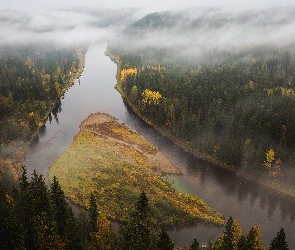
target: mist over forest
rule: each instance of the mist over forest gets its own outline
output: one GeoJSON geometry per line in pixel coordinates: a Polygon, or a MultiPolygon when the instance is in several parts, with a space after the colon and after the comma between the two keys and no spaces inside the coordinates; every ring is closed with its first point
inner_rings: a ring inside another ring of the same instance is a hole
{"type": "Polygon", "coordinates": [[[269,9],[259,10],[248,10],[233,12],[222,10],[217,8],[205,9],[195,9],[183,11],[169,11],[157,13],[151,13],[128,26],[122,30],[119,40],[119,47],[132,51],[148,49],[149,48],[171,50],[170,56],[174,57],[175,61],[185,63],[205,63],[211,57],[211,63],[222,62],[224,58],[217,52],[237,53],[241,56],[254,48],[266,48],[288,50],[293,50],[294,40],[293,33],[295,8],[284,8],[274,7],[269,9]]]}
{"type": "MultiPolygon", "coordinates": [[[[84,4],[73,0],[71,7],[68,3],[48,2],[41,8],[32,0],[25,6],[21,3],[19,8],[5,0],[0,5],[0,201],[0,228],[6,228],[5,214],[9,213],[8,225],[12,220],[13,230],[8,229],[4,232],[21,247],[25,245],[38,249],[34,244],[44,244],[47,233],[54,236],[53,244],[64,247],[68,244],[78,244],[71,249],[82,249],[99,245],[111,249],[126,249],[130,236],[137,238],[135,226],[129,230],[123,227],[121,232],[113,234],[108,219],[98,217],[96,202],[92,196],[92,211],[95,217],[90,220],[85,217],[77,219],[65,199],[71,197],[71,193],[64,194],[54,176],[53,181],[62,201],[67,218],[62,213],[57,215],[66,220],[69,228],[63,228],[51,204],[58,207],[49,196],[55,193],[46,187],[44,178],[35,172],[30,183],[25,170],[22,166],[32,138],[38,138],[38,131],[43,128],[46,120],[58,122],[58,114],[62,109],[62,99],[65,93],[75,82],[79,82],[85,66],[85,56],[89,47],[96,44],[106,44],[105,54],[117,65],[116,86],[126,105],[138,116],[187,151],[208,163],[230,172],[264,184],[291,197],[295,197],[294,183],[295,155],[295,7],[291,1],[286,1],[279,6],[273,1],[246,2],[240,6],[235,6],[229,1],[223,6],[213,0],[201,6],[189,0],[178,3],[135,3],[131,0],[123,3],[115,0],[100,4],[87,0],[84,4]],[[39,218],[44,219],[44,232],[38,234],[39,218]],[[17,211],[32,203],[31,208],[16,217],[17,211]],[[98,243],[104,233],[108,234],[108,242],[98,243]],[[96,225],[99,221],[107,226],[99,232],[96,225]],[[20,231],[19,236],[9,235],[14,229],[20,231]],[[19,179],[20,189],[13,189],[19,179]],[[51,205],[45,208],[43,198],[51,205]],[[34,205],[31,201],[36,197],[40,197],[34,205]],[[71,238],[74,230],[76,239],[71,238]],[[88,230],[82,232],[84,225],[88,230]],[[113,246],[119,241],[118,248],[113,246]]],[[[255,225],[244,237],[238,223],[229,218],[228,225],[239,234],[235,244],[249,238],[248,233],[253,229],[253,235],[260,237],[259,227],[255,225]]],[[[225,233],[210,243],[213,249],[223,244],[225,233]]],[[[160,209],[169,211],[170,202],[165,200],[157,203],[160,209]]],[[[123,191],[117,184],[100,189],[114,191],[123,191]]],[[[125,191],[131,202],[135,200],[136,194],[125,191]]],[[[147,198],[143,192],[139,201],[147,205],[147,198]]],[[[157,239],[160,229],[148,233],[157,239]]],[[[281,213],[289,214],[282,204],[281,213]]],[[[13,244],[2,239],[1,244],[13,244]]],[[[86,195],[82,195],[84,205],[86,195]]],[[[240,182],[234,188],[239,189],[240,182]]],[[[121,199],[121,192],[117,196],[121,199]]]]}
{"type": "Polygon", "coordinates": [[[183,10],[176,10],[147,13],[141,9],[137,8],[109,9],[94,9],[83,7],[85,8],[65,8],[36,12],[22,11],[10,9],[0,9],[0,29],[1,45],[14,44],[26,44],[39,42],[43,43],[50,42],[67,45],[89,44],[113,41],[119,36],[124,39],[125,49],[131,49],[151,47],[174,49],[184,56],[192,55],[197,57],[203,53],[214,49],[223,50],[237,50],[248,49],[254,46],[271,46],[288,47],[292,46],[294,39],[292,31],[294,27],[294,7],[272,7],[264,9],[233,10],[222,8],[194,8],[183,10]]]}

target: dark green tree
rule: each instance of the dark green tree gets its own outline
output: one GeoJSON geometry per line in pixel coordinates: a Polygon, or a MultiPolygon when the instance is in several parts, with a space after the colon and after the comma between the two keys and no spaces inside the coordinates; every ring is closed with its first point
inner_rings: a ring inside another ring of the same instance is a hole
{"type": "Polygon", "coordinates": [[[89,201],[89,206],[88,215],[89,219],[88,219],[90,227],[91,232],[97,232],[98,228],[97,222],[98,218],[98,211],[96,199],[93,193],[91,193],[89,201]]]}
{"type": "Polygon", "coordinates": [[[170,237],[165,228],[162,228],[156,240],[156,250],[173,250],[175,246],[173,242],[170,237]]]}
{"type": "Polygon", "coordinates": [[[65,243],[68,249],[81,249],[81,238],[79,234],[79,227],[77,219],[74,216],[72,209],[66,200],[64,193],[55,175],[52,181],[50,193],[53,207],[54,214],[54,218],[56,222],[59,234],[65,243]]]}
{"type": "Polygon", "coordinates": [[[279,232],[278,232],[276,237],[272,240],[270,245],[269,250],[289,250],[288,244],[287,244],[286,240],[286,236],[283,228],[281,228],[279,232]]]}
{"type": "Polygon", "coordinates": [[[258,225],[256,223],[248,232],[246,236],[247,249],[250,250],[263,250],[262,241],[260,238],[260,229],[258,225]]]}
{"type": "Polygon", "coordinates": [[[197,239],[194,239],[192,244],[190,245],[189,250],[202,250],[202,248],[197,239]]]}
{"type": "Polygon", "coordinates": [[[55,246],[64,246],[64,243],[59,235],[57,225],[54,216],[54,211],[50,193],[48,188],[42,175],[38,175],[36,171],[33,172],[30,183],[27,179],[27,173],[25,168],[23,168],[23,173],[20,179],[20,192],[17,197],[16,207],[17,211],[17,215],[20,220],[22,226],[23,226],[25,238],[24,239],[25,247],[28,249],[40,249],[44,244],[48,238],[53,238],[52,243],[55,246]]]}
{"type": "Polygon", "coordinates": [[[21,223],[18,218],[15,208],[16,204],[13,198],[9,193],[5,191],[4,187],[0,184],[0,249],[6,250],[15,249],[25,249],[24,240],[24,234],[23,229],[21,223]]]}
{"type": "Polygon", "coordinates": [[[22,167],[23,171],[22,174],[19,180],[20,189],[22,193],[27,191],[29,186],[29,184],[27,176],[27,168],[26,170],[25,166],[22,167]]]}
{"type": "Polygon", "coordinates": [[[230,217],[225,226],[225,229],[223,233],[220,238],[216,241],[214,245],[214,249],[223,250],[232,250],[236,249],[238,241],[242,233],[241,228],[237,221],[233,221],[232,217],[230,217]]]}
{"type": "Polygon", "coordinates": [[[123,228],[122,232],[123,238],[123,248],[126,249],[133,250],[142,249],[142,250],[146,249],[150,249],[152,242],[152,228],[153,228],[150,215],[150,209],[148,203],[148,199],[145,193],[146,192],[142,192],[139,197],[134,209],[128,222],[123,228]]]}
{"type": "Polygon", "coordinates": [[[234,236],[233,231],[234,233],[234,222],[232,218],[233,217],[230,217],[225,226],[225,228],[222,239],[222,243],[219,249],[230,250],[234,249],[234,244],[233,240],[234,236]]]}
{"type": "Polygon", "coordinates": [[[238,239],[237,248],[239,250],[248,250],[247,241],[245,236],[243,235],[242,234],[239,240],[238,239]]]}

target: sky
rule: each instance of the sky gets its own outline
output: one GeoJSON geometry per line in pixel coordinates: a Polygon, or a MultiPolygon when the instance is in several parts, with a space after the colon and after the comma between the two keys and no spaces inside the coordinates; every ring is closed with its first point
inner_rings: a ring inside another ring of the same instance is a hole
{"type": "Polygon", "coordinates": [[[20,10],[37,10],[50,8],[54,8],[77,7],[85,6],[97,8],[110,8],[133,7],[141,7],[146,8],[152,11],[156,11],[170,9],[188,8],[195,7],[210,7],[214,6],[218,7],[237,8],[263,8],[273,6],[281,6],[294,5],[294,0],[280,0],[282,1],[274,0],[207,0],[199,1],[193,0],[169,1],[151,0],[147,1],[129,0],[73,0],[69,1],[63,0],[50,0],[46,1],[34,0],[1,0],[0,7],[5,9],[8,8],[20,10]]]}

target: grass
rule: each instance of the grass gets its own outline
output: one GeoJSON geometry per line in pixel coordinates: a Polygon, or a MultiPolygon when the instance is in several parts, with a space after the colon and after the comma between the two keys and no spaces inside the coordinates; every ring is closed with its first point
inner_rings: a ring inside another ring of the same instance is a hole
{"type": "Polygon", "coordinates": [[[186,194],[182,194],[171,187],[170,183],[162,177],[157,175],[152,171],[155,167],[141,150],[146,150],[151,154],[155,152],[155,148],[147,143],[141,136],[129,130],[125,127],[115,122],[104,124],[104,127],[91,126],[86,128],[93,130],[80,132],[75,138],[70,148],[61,155],[53,165],[50,170],[49,175],[50,180],[55,175],[58,179],[65,193],[73,202],[87,208],[90,193],[93,192],[97,199],[99,211],[103,212],[110,219],[121,221],[125,221],[128,217],[129,210],[136,201],[140,193],[144,191],[148,196],[153,218],[159,225],[175,225],[184,224],[190,222],[203,222],[220,225],[224,224],[224,217],[220,214],[211,208],[201,200],[197,198],[186,194]]]}

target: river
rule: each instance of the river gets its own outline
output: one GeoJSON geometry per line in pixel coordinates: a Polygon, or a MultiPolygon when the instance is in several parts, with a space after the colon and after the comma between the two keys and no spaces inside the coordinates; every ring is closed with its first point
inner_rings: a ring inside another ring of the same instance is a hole
{"type": "MultiPolygon", "coordinates": [[[[34,170],[46,177],[50,167],[57,158],[71,145],[74,136],[78,133],[80,123],[92,113],[105,112],[117,118],[119,122],[124,123],[131,129],[140,133],[163,153],[183,172],[183,176],[175,176],[169,177],[176,188],[183,192],[194,195],[202,199],[214,209],[224,214],[227,219],[231,216],[241,224],[244,234],[256,223],[260,224],[262,239],[265,244],[269,244],[281,227],[284,227],[290,249],[295,249],[295,200],[254,182],[242,179],[231,172],[201,161],[190,155],[152,128],[140,120],[129,108],[125,106],[120,95],[114,88],[116,81],[116,66],[104,53],[106,44],[90,46],[86,54],[85,67],[80,79],[66,92],[61,102],[61,110],[58,114],[58,119],[47,120],[44,128],[40,130],[38,137],[33,141],[26,155],[25,164],[30,175],[34,170]]],[[[190,245],[195,237],[201,242],[206,242],[222,233],[223,227],[199,224],[169,230],[169,234],[177,245],[190,245]]]]}

